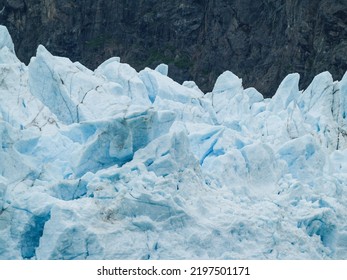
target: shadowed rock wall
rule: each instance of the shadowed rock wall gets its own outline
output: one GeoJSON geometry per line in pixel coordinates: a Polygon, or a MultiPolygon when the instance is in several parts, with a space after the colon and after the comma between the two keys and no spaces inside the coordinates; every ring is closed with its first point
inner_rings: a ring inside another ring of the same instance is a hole
{"type": "Polygon", "coordinates": [[[347,69],[347,0],[325,0],[193,0],[172,1],[140,0],[119,0],[115,1],[101,0],[0,0],[0,23],[7,26],[14,40],[17,56],[26,63],[35,53],[38,44],[43,44],[55,55],[66,56],[73,60],[77,60],[93,69],[104,60],[112,56],[120,56],[122,61],[130,64],[138,70],[146,66],[154,67],[161,62],[169,63],[169,76],[180,82],[194,79],[203,91],[211,90],[217,76],[226,70],[230,70],[243,79],[245,87],[254,86],[267,97],[273,95],[280,82],[288,73],[297,72],[301,74],[301,85],[306,86],[316,74],[326,70],[330,71],[336,79],[340,79],[347,69]]]}

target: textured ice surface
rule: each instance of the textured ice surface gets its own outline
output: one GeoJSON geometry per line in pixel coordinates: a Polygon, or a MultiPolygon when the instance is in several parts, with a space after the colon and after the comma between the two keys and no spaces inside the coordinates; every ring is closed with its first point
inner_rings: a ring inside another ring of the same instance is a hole
{"type": "Polygon", "coordinates": [[[147,68],[139,72],[116,58],[111,58],[92,71],[77,62],[50,54],[42,45],[38,47],[37,54],[26,67],[15,55],[12,41],[5,27],[0,27],[0,259],[347,259],[347,74],[337,82],[326,72],[316,76],[309,87],[303,91],[298,89],[299,74],[290,74],[283,81],[272,99],[265,99],[255,88],[243,89],[242,80],[228,70],[217,79],[213,91],[204,95],[194,82],[188,81],[181,85],[169,78],[167,65],[161,64],[154,70],[147,68]]]}

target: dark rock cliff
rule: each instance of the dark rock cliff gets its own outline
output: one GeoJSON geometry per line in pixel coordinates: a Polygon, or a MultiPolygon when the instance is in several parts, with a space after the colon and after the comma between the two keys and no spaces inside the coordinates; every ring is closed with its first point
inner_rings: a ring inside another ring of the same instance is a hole
{"type": "Polygon", "coordinates": [[[146,66],[154,67],[161,62],[169,64],[169,75],[179,82],[192,79],[205,91],[211,90],[216,77],[225,70],[231,70],[243,79],[245,87],[254,86],[266,96],[272,95],[285,75],[292,72],[300,72],[302,86],[306,86],[316,74],[326,70],[330,71],[336,79],[340,79],[347,69],[347,0],[258,0],[184,0],[180,1],[132,0],[83,0],[79,1],[65,0],[0,0],[0,23],[7,26],[14,40],[18,57],[27,63],[30,57],[34,55],[38,44],[43,44],[55,55],[67,56],[72,60],[78,60],[92,69],[104,60],[112,56],[120,56],[122,61],[130,64],[138,70],[146,66]]]}

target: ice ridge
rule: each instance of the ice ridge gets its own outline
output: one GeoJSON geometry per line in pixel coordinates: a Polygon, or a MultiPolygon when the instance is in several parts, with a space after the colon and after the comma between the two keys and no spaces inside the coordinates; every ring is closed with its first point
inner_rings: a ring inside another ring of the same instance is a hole
{"type": "Polygon", "coordinates": [[[13,43],[5,26],[0,27],[0,259],[347,259],[347,74],[339,81],[334,81],[329,72],[318,74],[306,90],[299,91],[299,74],[290,74],[285,78],[272,98],[267,100],[254,88],[244,89],[240,78],[228,70],[219,76],[212,92],[204,94],[193,81],[186,81],[181,85],[169,78],[167,65],[161,64],[154,70],[146,68],[139,72],[116,58],[110,58],[93,71],[66,58],[53,56],[45,47],[40,46],[28,66],[19,61],[15,54],[13,43]]]}

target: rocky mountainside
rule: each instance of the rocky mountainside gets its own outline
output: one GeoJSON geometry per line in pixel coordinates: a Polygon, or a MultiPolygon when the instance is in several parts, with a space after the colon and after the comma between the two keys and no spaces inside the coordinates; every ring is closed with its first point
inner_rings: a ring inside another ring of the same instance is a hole
{"type": "Polygon", "coordinates": [[[273,95],[280,82],[288,73],[297,72],[301,74],[301,87],[306,87],[315,75],[326,70],[330,71],[335,79],[340,79],[347,68],[347,0],[318,0],[314,1],[306,0],[192,0],[170,1],[140,0],[136,1],[124,0],[111,1],[97,0],[72,1],[67,0],[0,0],[0,23],[7,26],[14,40],[17,56],[26,63],[34,53],[38,44],[44,44],[54,55],[67,56],[73,61],[77,60],[91,68],[95,68],[104,60],[112,56],[120,56],[122,61],[129,63],[139,70],[146,66],[154,67],[161,62],[169,64],[169,75],[179,82],[194,79],[203,91],[210,91],[217,76],[227,69],[243,78],[245,87],[254,86],[266,96],[273,95]]]}

